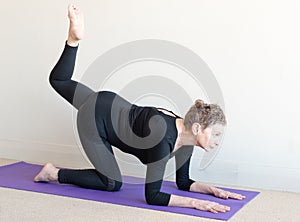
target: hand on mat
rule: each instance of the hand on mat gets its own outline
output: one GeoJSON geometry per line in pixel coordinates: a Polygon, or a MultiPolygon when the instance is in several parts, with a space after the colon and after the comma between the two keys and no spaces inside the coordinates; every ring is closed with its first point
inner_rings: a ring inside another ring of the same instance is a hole
{"type": "Polygon", "coordinates": [[[194,208],[195,208],[199,210],[208,211],[213,213],[224,212],[230,211],[230,207],[223,205],[220,204],[216,202],[207,201],[203,200],[199,200],[195,199],[194,201],[193,199],[193,204],[194,208]]]}
{"type": "Polygon", "coordinates": [[[246,197],[240,194],[235,193],[227,191],[214,187],[210,188],[212,189],[212,194],[217,197],[225,199],[231,198],[234,199],[241,200],[245,198],[246,197]]]}

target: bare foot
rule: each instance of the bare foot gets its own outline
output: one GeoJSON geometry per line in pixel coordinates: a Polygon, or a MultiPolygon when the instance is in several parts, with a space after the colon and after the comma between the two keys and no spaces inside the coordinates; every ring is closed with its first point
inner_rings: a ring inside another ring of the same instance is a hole
{"type": "Polygon", "coordinates": [[[68,17],[70,21],[69,29],[68,44],[73,45],[78,45],[79,40],[82,40],[84,36],[84,17],[82,11],[74,5],[70,4],[68,7],[68,17]]]}
{"type": "Polygon", "coordinates": [[[58,179],[58,173],[59,169],[57,168],[52,164],[50,163],[46,163],[48,164],[45,164],[41,171],[38,174],[34,179],[34,182],[44,182],[57,181],[58,179]]]}

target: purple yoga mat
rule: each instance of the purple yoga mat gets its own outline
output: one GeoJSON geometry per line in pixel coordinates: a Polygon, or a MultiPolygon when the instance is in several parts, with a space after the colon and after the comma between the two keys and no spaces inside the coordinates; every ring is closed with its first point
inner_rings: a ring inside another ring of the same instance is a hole
{"type": "Polygon", "coordinates": [[[34,176],[41,170],[42,166],[40,165],[30,164],[23,162],[19,162],[17,163],[0,167],[0,186],[4,187],[37,192],[77,198],[83,199],[110,203],[142,208],[157,210],[182,214],[202,217],[223,220],[228,220],[247,203],[259,194],[259,192],[222,188],[226,190],[236,192],[246,196],[245,200],[236,200],[230,199],[226,200],[214,197],[214,196],[177,190],[175,182],[165,181],[164,180],[161,191],[173,194],[190,197],[212,201],[218,202],[218,203],[230,206],[231,210],[229,212],[214,214],[209,212],[201,211],[195,209],[175,207],[157,206],[148,205],[145,201],[144,194],[144,187],[143,183],[144,179],[126,176],[123,177],[125,181],[132,181],[132,183],[127,182],[123,183],[121,190],[117,192],[111,192],[87,189],[78,187],[71,185],[64,185],[56,183],[37,183],[33,182],[34,176]]]}

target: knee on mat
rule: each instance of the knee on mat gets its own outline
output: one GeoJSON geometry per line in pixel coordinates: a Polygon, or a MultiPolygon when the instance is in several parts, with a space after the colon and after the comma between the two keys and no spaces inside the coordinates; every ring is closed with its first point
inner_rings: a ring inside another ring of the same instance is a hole
{"type": "Polygon", "coordinates": [[[110,179],[108,181],[108,186],[107,190],[110,191],[119,191],[121,189],[122,183],[121,181],[118,181],[110,179]]]}

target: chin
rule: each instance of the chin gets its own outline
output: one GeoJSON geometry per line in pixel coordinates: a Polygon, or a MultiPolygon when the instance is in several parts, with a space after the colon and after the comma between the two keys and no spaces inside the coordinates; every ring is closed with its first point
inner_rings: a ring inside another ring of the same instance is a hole
{"type": "Polygon", "coordinates": [[[209,149],[204,147],[200,145],[196,145],[198,146],[204,150],[205,152],[209,152],[209,149]]]}

